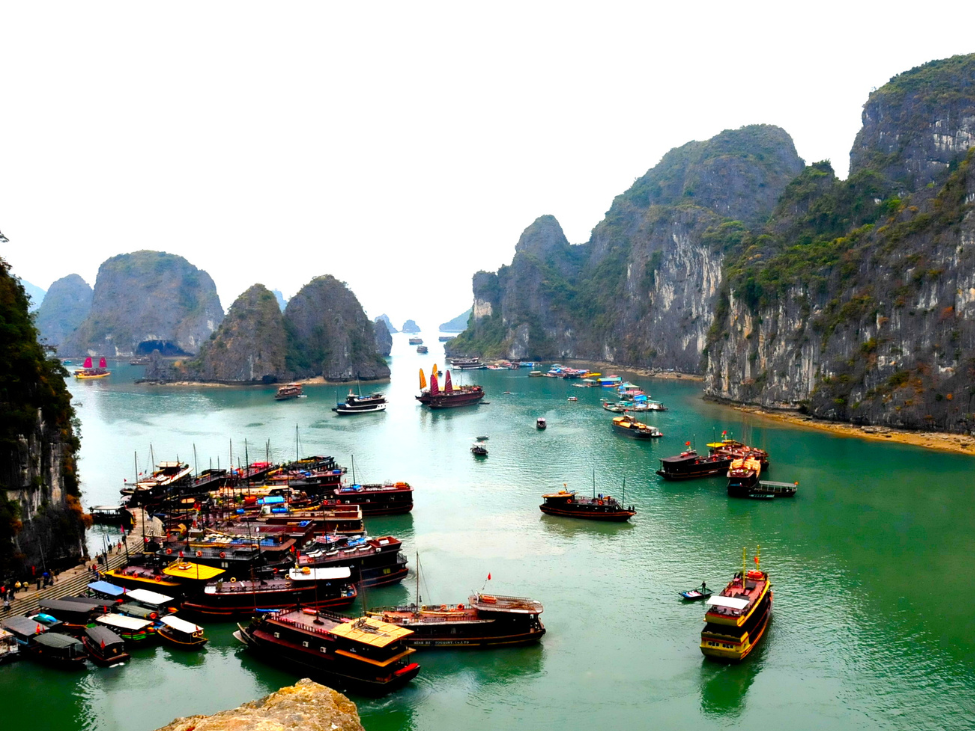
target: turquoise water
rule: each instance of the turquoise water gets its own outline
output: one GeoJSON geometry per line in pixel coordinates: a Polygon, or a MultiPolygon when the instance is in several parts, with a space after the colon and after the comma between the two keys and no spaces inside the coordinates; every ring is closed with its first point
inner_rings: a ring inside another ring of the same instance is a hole
{"type": "MultiPolygon", "coordinates": [[[[442,351],[429,335],[430,355],[421,357],[396,335],[387,413],[339,419],[328,410],[344,389],[309,386],[307,399],[276,404],[269,389],[151,387],[132,383],[142,369],[122,365],[107,381],[71,383],[83,424],[81,468],[87,505],[116,501],[123,478],[132,479],[134,453],[146,470],[151,448],[156,460],[179,458],[205,467],[234,461],[257,457],[288,458],[295,454],[296,425],[300,453],[332,454],[347,466],[353,454],[360,481],[407,480],[417,489],[413,514],[368,519],[369,531],[401,537],[413,567],[419,551],[423,568],[420,587],[425,602],[457,603],[486,584],[492,592],[530,596],[544,602],[547,633],[541,645],[517,650],[420,653],[421,674],[409,688],[381,700],[356,698],[366,729],[454,729],[472,724],[524,729],[789,727],[794,729],[955,728],[970,725],[975,708],[975,622],[965,597],[975,563],[975,460],[897,445],[867,442],[773,424],[701,401],[698,383],[648,380],[620,371],[672,408],[646,417],[666,435],[649,445],[613,435],[597,389],[580,389],[558,379],[529,379],[526,371],[479,371],[470,376],[487,389],[489,405],[446,412],[425,412],[413,400],[419,366],[429,367],[442,351]],[[775,586],[775,618],[761,647],[740,667],[705,662],[698,649],[703,608],[680,603],[675,592],[698,584],[721,585],[740,567],[742,547],[759,545],[775,586]],[[687,440],[701,447],[724,429],[772,452],[771,479],[801,483],[795,500],[728,500],[722,479],[665,484],[654,474],[658,458],[678,452],[687,440]],[[540,494],[562,486],[591,491],[593,470],[598,491],[619,496],[622,481],[639,514],[627,525],[601,525],[542,516],[540,494]],[[476,461],[467,450],[477,435],[489,435],[490,457],[476,461]],[[548,430],[535,430],[538,415],[548,419],[548,430]]],[[[73,676],[27,663],[0,668],[0,694],[15,701],[3,710],[4,727],[111,730],[152,730],[178,716],[214,712],[266,694],[298,678],[260,663],[236,646],[230,624],[207,625],[211,643],[203,654],[184,654],[161,647],[138,651],[129,666],[73,676]]],[[[370,606],[409,601],[417,588],[414,575],[400,586],[373,590],[363,598],[370,606]]]]}

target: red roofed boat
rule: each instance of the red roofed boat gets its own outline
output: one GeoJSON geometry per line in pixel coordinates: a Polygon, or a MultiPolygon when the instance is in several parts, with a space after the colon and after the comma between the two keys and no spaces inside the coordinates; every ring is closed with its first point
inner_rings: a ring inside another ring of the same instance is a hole
{"type": "Polygon", "coordinates": [[[764,635],[772,615],[773,592],[768,573],[760,570],[759,555],[755,556],[756,570],[746,571],[747,555],[743,549],[743,568],[719,595],[711,596],[707,601],[708,609],[705,616],[706,625],[701,635],[701,651],[706,657],[733,662],[741,661],[755,648],[764,635]]]}

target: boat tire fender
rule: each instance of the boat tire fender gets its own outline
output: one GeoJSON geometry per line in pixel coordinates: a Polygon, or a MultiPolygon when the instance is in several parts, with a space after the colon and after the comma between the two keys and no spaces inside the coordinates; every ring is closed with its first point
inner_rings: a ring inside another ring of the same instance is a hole
{"type": "Polygon", "coordinates": [[[224,558],[226,557],[226,553],[224,552],[220,552],[219,556],[221,557],[219,558],[224,558]]]}

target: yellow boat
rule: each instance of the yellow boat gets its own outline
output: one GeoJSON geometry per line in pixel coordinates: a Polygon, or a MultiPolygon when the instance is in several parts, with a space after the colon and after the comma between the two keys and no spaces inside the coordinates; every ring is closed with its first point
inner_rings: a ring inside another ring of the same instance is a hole
{"type": "Polygon", "coordinates": [[[92,367],[92,359],[89,355],[85,360],[82,368],[74,371],[74,377],[78,379],[96,379],[108,377],[111,373],[107,368],[106,358],[101,357],[97,368],[92,367]]]}
{"type": "Polygon", "coordinates": [[[707,600],[708,610],[705,616],[706,625],[701,635],[700,649],[705,656],[715,659],[736,662],[743,660],[757,645],[764,635],[771,617],[773,596],[771,582],[767,572],[759,570],[759,554],[755,556],[756,570],[746,571],[747,556],[743,550],[743,568],[719,595],[712,596],[707,600]]]}

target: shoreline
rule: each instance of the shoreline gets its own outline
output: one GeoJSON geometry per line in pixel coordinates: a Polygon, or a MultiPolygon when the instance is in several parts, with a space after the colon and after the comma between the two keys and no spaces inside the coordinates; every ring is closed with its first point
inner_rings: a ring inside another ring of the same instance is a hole
{"type": "Polygon", "coordinates": [[[561,361],[574,366],[579,365],[594,366],[604,371],[616,370],[635,374],[642,377],[666,380],[673,380],[697,382],[703,382],[705,376],[678,372],[671,372],[657,371],[653,369],[642,368],[611,363],[605,361],[573,359],[568,359],[561,361]]]}
{"type": "Polygon", "coordinates": [[[793,411],[783,411],[771,410],[756,406],[734,404],[715,399],[705,398],[709,402],[744,413],[793,426],[831,433],[835,435],[881,442],[905,444],[943,452],[975,456],[975,436],[954,433],[915,431],[879,425],[868,425],[860,426],[845,422],[836,422],[819,419],[793,411]]]}
{"type": "MultiPolygon", "coordinates": [[[[185,387],[230,388],[251,388],[258,387],[276,389],[281,386],[293,383],[301,385],[324,386],[354,385],[356,381],[329,381],[320,376],[310,378],[291,380],[272,383],[266,383],[258,381],[248,382],[228,382],[210,381],[206,382],[188,381],[161,381],[150,379],[139,379],[134,382],[140,385],[185,387]]],[[[389,384],[390,378],[373,380],[359,381],[365,384],[389,384]]]]}

